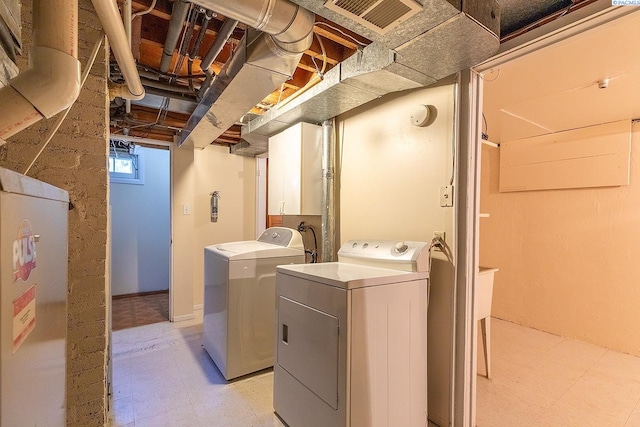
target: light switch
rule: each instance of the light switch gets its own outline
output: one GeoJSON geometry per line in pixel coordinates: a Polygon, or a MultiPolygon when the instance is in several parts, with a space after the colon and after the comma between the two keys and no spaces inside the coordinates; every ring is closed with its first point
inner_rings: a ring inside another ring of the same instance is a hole
{"type": "Polygon", "coordinates": [[[184,203],[183,206],[183,215],[190,215],[191,213],[191,208],[190,204],[186,203],[184,203]]]}

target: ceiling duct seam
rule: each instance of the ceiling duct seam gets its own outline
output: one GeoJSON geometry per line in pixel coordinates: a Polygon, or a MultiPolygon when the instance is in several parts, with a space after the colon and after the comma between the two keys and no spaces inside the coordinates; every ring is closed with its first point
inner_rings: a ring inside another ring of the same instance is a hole
{"type": "MultiPolygon", "coordinates": [[[[442,51],[436,50],[427,55],[419,47],[428,44],[429,39],[436,36],[444,39],[444,43],[458,43],[456,31],[470,27],[475,33],[470,37],[475,37],[487,46],[480,52],[488,57],[499,48],[499,37],[479,19],[472,15],[458,9],[458,13],[449,16],[444,14],[438,24],[417,35],[413,35],[397,45],[398,49],[391,49],[375,42],[326,73],[325,80],[303,95],[281,108],[273,108],[262,116],[254,119],[242,127],[242,138],[249,142],[255,139],[266,138],[298,122],[303,121],[318,123],[349,111],[388,93],[426,86],[460,70],[459,65],[466,62],[474,62],[475,58],[443,58],[443,62],[448,61],[446,66],[439,68],[429,64],[433,62],[433,56],[439,56],[442,51]]],[[[499,3],[494,0],[493,8],[499,9],[499,3]]],[[[294,0],[299,3],[307,4],[308,0],[294,0]]],[[[465,55],[456,51],[454,55],[465,55]]]]}

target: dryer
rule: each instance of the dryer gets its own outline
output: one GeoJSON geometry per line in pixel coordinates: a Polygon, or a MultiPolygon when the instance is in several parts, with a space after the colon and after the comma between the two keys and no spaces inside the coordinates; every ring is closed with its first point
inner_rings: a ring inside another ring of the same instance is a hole
{"type": "Polygon", "coordinates": [[[245,241],[225,243],[204,247],[204,301],[203,334],[204,347],[225,378],[228,380],[273,366],[275,333],[275,273],[277,265],[305,263],[305,257],[302,237],[298,231],[281,227],[273,227],[264,231],[256,241],[245,241]]]}
{"type": "Polygon", "coordinates": [[[427,426],[427,331],[429,244],[421,242],[349,241],[338,252],[338,262],[284,266],[277,267],[276,280],[277,316],[276,358],[274,366],[274,408],[277,415],[290,427],[343,427],[395,426],[422,427],[427,426]]]}

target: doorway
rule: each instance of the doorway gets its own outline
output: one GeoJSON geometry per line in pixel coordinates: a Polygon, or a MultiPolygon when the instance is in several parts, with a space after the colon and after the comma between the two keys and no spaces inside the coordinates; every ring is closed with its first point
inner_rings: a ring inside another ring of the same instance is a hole
{"type": "Polygon", "coordinates": [[[478,354],[477,425],[637,425],[640,418],[640,390],[636,373],[640,370],[638,329],[625,326],[634,324],[637,268],[633,259],[635,236],[640,225],[634,216],[638,182],[635,170],[640,130],[636,121],[640,114],[637,91],[640,63],[629,62],[637,57],[639,13],[628,8],[619,8],[539,42],[508,53],[476,68],[484,80],[483,137],[494,143],[482,146],[481,177],[475,190],[481,197],[481,211],[489,214],[480,219],[479,261],[482,265],[499,267],[493,291],[492,376],[487,379],[482,354],[478,354]],[[612,182],[598,149],[606,148],[606,159],[621,159],[622,180],[612,182]],[[516,170],[521,183],[513,184],[513,159],[522,160],[516,170]],[[598,244],[603,235],[614,250],[608,251],[598,244]],[[600,132],[622,122],[624,131],[600,132]],[[628,49],[624,43],[610,43],[618,38],[631,43],[628,49]],[[503,90],[512,82],[518,89],[503,90]],[[607,78],[611,70],[617,70],[615,77],[607,78]],[[616,143],[625,148],[615,153],[616,143]],[[619,31],[622,37],[609,36],[619,31]],[[593,162],[585,169],[586,160],[593,162]]]}
{"type": "Polygon", "coordinates": [[[170,188],[170,149],[162,146],[141,146],[134,142],[111,139],[110,146],[109,166],[110,174],[111,234],[111,269],[112,329],[116,330],[160,322],[169,321],[171,241],[170,188]]]}

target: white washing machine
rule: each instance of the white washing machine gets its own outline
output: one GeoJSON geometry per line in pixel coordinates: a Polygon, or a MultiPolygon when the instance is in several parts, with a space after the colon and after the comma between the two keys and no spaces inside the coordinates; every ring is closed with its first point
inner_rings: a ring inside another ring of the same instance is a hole
{"type": "Polygon", "coordinates": [[[275,273],[277,265],[305,263],[305,257],[302,237],[298,231],[281,227],[273,227],[264,231],[257,241],[243,241],[220,244],[204,247],[204,306],[203,335],[204,347],[223,375],[228,380],[273,366],[274,355],[275,301],[275,273]]]}
{"type": "Polygon", "coordinates": [[[290,427],[360,427],[383,426],[423,427],[427,425],[427,330],[429,245],[422,242],[363,241],[348,241],[338,252],[339,262],[284,266],[279,266],[276,273],[277,317],[276,360],[274,366],[274,408],[277,415],[290,427]]]}

